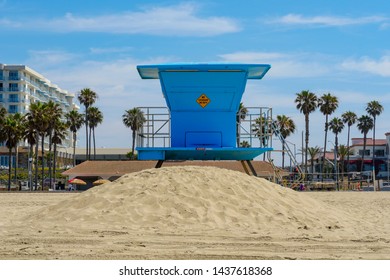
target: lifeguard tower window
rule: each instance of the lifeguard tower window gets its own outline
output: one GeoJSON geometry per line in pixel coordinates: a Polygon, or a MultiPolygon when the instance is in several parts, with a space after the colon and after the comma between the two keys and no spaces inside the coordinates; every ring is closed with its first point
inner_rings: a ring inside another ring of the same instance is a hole
{"type": "Polygon", "coordinates": [[[237,113],[242,96],[245,90],[247,79],[261,79],[271,67],[265,64],[172,64],[170,65],[149,65],[137,67],[140,76],[145,79],[160,79],[161,86],[169,112],[170,120],[170,127],[169,131],[170,141],[170,147],[137,147],[139,160],[194,159],[211,159],[215,160],[230,159],[242,159],[249,160],[266,151],[272,150],[272,147],[254,148],[238,148],[236,143],[237,135],[237,113]]]}

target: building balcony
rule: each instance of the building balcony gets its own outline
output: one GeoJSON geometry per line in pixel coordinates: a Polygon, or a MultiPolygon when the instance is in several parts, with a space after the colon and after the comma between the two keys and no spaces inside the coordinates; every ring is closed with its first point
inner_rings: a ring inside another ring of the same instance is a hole
{"type": "Polygon", "coordinates": [[[19,88],[9,87],[8,90],[10,92],[17,92],[21,90],[19,88]]]}
{"type": "Polygon", "coordinates": [[[22,101],[20,100],[21,99],[11,98],[7,100],[9,101],[7,102],[12,103],[18,103],[22,101]]]}

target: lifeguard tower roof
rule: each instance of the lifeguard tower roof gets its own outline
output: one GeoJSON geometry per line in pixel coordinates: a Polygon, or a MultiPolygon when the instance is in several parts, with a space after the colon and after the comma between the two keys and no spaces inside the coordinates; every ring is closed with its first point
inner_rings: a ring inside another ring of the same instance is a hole
{"type": "Polygon", "coordinates": [[[204,72],[211,72],[215,71],[220,72],[245,72],[247,75],[246,79],[262,79],[271,67],[271,66],[267,64],[225,64],[221,63],[199,64],[193,63],[191,64],[188,63],[184,64],[171,64],[151,65],[147,65],[137,66],[137,69],[142,79],[160,79],[159,73],[162,71],[181,71],[204,72]]]}
{"type": "Polygon", "coordinates": [[[136,67],[142,79],[160,79],[161,86],[171,117],[171,147],[137,147],[139,160],[250,160],[263,153],[273,149],[269,147],[263,148],[242,148],[236,146],[237,114],[242,97],[248,79],[262,79],[271,66],[267,64],[202,64],[188,63],[184,64],[142,65],[136,67]]]}

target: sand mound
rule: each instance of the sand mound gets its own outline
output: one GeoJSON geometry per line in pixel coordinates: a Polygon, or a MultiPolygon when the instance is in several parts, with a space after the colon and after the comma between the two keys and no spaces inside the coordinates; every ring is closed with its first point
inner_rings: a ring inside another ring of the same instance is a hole
{"type": "Polygon", "coordinates": [[[167,233],[196,233],[208,231],[217,231],[226,233],[252,234],[259,233],[264,234],[277,231],[281,234],[297,235],[307,232],[314,234],[336,231],[340,233],[347,229],[355,228],[353,218],[342,211],[311,198],[303,193],[299,193],[272,183],[266,180],[249,176],[240,172],[210,167],[183,166],[151,169],[125,175],[114,182],[99,186],[52,206],[47,207],[29,216],[25,221],[35,225],[40,224],[62,227],[121,229],[167,233]]]}

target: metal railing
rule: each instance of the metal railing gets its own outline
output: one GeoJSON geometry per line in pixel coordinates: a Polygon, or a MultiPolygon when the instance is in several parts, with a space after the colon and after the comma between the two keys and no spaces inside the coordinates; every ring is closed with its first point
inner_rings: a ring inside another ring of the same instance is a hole
{"type": "MultiPolygon", "coordinates": [[[[237,146],[264,147],[271,147],[273,130],[272,125],[272,109],[267,107],[248,107],[246,112],[239,112],[237,115],[237,146]]],[[[136,141],[138,147],[170,147],[171,141],[171,133],[170,128],[171,117],[167,107],[138,107],[144,114],[146,121],[138,132],[136,141]]]]}
{"type": "Polygon", "coordinates": [[[170,115],[169,111],[167,107],[138,107],[144,114],[146,121],[137,133],[136,143],[138,147],[170,147],[170,134],[170,115]]]}
{"type": "Polygon", "coordinates": [[[271,147],[272,145],[272,112],[272,108],[266,107],[247,107],[246,110],[242,110],[237,113],[237,146],[244,146],[248,145],[251,147],[271,147]]]}

